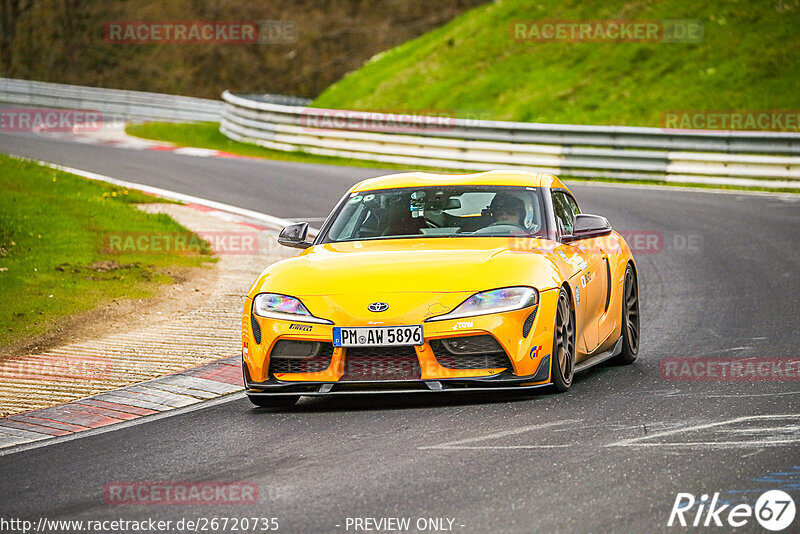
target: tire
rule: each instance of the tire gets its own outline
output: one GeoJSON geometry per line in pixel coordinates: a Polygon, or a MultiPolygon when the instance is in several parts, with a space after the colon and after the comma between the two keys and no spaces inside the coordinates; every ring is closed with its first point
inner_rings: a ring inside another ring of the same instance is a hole
{"type": "Polygon", "coordinates": [[[567,391],[572,383],[574,371],[575,349],[575,319],[568,294],[563,287],[559,294],[556,313],[556,320],[553,339],[553,347],[551,363],[551,373],[552,391],[559,393],[567,391]]]}
{"type": "Polygon", "coordinates": [[[630,263],[626,269],[623,289],[622,302],[622,352],[613,359],[614,363],[625,365],[633,363],[637,358],[639,349],[640,335],[640,330],[638,288],[637,280],[630,263]]]}
{"type": "Polygon", "coordinates": [[[287,408],[293,406],[299,399],[300,395],[286,396],[264,396],[248,395],[250,402],[256,406],[262,408],[287,408]]]}

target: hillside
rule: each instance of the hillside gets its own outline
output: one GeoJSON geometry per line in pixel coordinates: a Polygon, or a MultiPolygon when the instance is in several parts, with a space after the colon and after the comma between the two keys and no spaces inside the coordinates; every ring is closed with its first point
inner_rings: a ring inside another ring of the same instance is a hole
{"type": "Polygon", "coordinates": [[[366,110],[446,110],[465,117],[538,122],[659,126],[663,112],[674,110],[800,110],[800,2],[783,0],[773,2],[716,0],[697,2],[689,0],[640,1],[610,0],[601,7],[579,0],[505,0],[473,9],[444,26],[379,55],[332,86],[315,101],[314,106],[366,110]],[[510,25],[515,21],[593,21],[609,19],[639,20],[694,19],[702,23],[704,38],[694,43],[635,42],[520,42],[513,39],[510,25]]]}
{"type": "Polygon", "coordinates": [[[424,0],[272,0],[265,2],[230,0],[203,2],[192,0],[102,0],[3,0],[0,16],[0,76],[72,84],[218,98],[222,91],[279,93],[312,98],[372,56],[442,25],[467,9],[487,0],[440,0],[434,3],[424,0]],[[292,31],[281,38],[264,43],[154,43],[116,42],[105,32],[109,24],[127,24],[134,21],[182,23],[224,21],[278,22],[291,25],[292,31]]]}

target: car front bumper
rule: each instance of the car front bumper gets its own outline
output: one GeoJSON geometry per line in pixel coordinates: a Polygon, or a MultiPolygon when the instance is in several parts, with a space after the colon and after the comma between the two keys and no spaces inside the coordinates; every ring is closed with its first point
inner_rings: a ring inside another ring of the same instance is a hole
{"type": "Polygon", "coordinates": [[[533,375],[520,377],[507,370],[485,377],[469,377],[429,380],[375,380],[327,382],[323,381],[286,381],[271,377],[266,381],[260,382],[251,381],[246,364],[243,360],[243,378],[247,395],[252,396],[291,396],[295,395],[314,396],[357,394],[465,392],[536,389],[550,385],[550,354],[541,359],[538,371],[533,375]]]}
{"type": "MultiPolygon", "coordinates": [[[[543,387],[550,383],[550,365],[557,291],[541,291],[538,306],[519,310],[452,320],[423,322],[424,345],[404,348],[408,351],[395,359],[376,348],[373,355],[366,349],[356,350],[332,346],[333,326],[370,326],[365,324],[322,325],[271,319],[253,316],[246,302],[242,319],[243,367],[248,394],[323,395],[333,393],[470,391],[543,387]],[[442,352],[442,342],[456,338],[468,338],[472,336],[490,336],[504,349],[505,364],[494,358],[491,365],[462,365],[457,355],[442,352]],[[327,347],[325,357],[301,369],[291,366],[280,369],[270,362],[273,350],[279,341],[319,342],[327,347]],[[379,367],[384,361],[397,366],[414,365],[414,372],[397,373],[387,380],[378,373],[353,373],[348,371],[360,359],[369,361],[365,365],[379,367]]],[[[410,318],[406,324],[421,323],[410,318]]]]}

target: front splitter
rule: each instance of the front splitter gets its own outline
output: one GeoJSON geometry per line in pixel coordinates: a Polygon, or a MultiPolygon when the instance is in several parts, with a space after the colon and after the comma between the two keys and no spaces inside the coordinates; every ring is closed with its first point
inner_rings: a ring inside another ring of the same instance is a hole
{"type": "Polygon", "coordinates": [[[273,377],[265,382],[251,382],[246,372],[243,373],[246,386],[245,391],[248,396],[313,396],[371,394],[402,394],[458,392],[519,391],[536,389],[552,385],[549,380],[550,360],[549,355],[542,360],[537,374],[521,377],[507,371],[488,377],[440,379],[428,380],[355,381],[323,382],[292,382],[280,381],[273,377]]]}

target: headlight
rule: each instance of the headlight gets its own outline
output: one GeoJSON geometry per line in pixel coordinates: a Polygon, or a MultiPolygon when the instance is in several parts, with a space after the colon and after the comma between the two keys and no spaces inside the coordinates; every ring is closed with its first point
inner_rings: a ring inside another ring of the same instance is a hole
{"type": "Polygon", "coordinates": [[[257,295],[253,301],[253,313],[261,317],[294,321],[307,322],[325,324],[333,324],[331,321],[313,316],[306,308],[299,299],[293,297],[277,294],[263,293],[257,295]]]}
{"type": "Polygon", "coordinates": [[[533,306],[538,303],[538,291],[532,287],[512,287],[486,291],[473,295],[450,312],[446,314],[429,318],[425,321],[438,321],[511,311],[533,306]]]}

